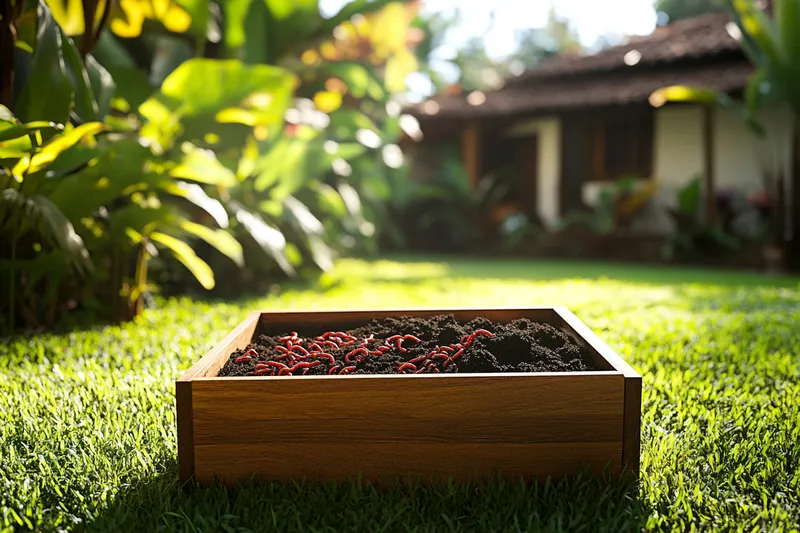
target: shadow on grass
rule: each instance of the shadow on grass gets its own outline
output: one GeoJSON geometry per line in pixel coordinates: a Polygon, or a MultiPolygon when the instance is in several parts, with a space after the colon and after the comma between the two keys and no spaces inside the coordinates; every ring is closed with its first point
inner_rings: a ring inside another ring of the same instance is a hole
{"type": "Polygon", "coordinates": [[[182,489],[177,485],[175,467],[173,463],[163,472],[118,494],[114,501],[95,519],[84,524],[87,531],[470,531],[638,531],[642,529],[647,513],[638,496],[639,490],[637,484],[613,476],[604,481],[586,474],[557,483],[545,482],[526,483],[520,479],[501,478],[470,484],[440,484],[431,486],[419,483],[397,483],[381,488],[355,481],[341,484],[328,484],[257,482],[246,483],[229,493],[222,487],[182,489]]]}

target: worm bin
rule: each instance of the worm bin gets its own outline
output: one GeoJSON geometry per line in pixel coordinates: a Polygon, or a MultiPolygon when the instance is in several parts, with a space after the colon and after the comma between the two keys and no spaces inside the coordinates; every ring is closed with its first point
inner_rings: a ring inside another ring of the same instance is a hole
{"type": "Polygon", "coordinates": [[[566,308],[522,308],[308,312],[253,312],[176,382],[179,463],[181,480],[209,484],[219,479],[229,486],[252,477],[279,480],[343,480],[357,476],[379,483],[395,478],[452,479],[462,481],[499,474],[539,478],[559,478],[581,472],[587,465],[596,475],[605,470],[639,472],[641,377],[566,308]],[[517,349],[511,358],[516,366],[501,365],[493,372],[476,371],[483,350],[497,349],[506,329],[521,323],[525,331],[547,332],[583,355],[571,363],[588,362],[578,370],[549,372],[526,361],[554,351],[517,349]],[[455,330],[447,347],[424,337],[429,333],[388,335],[386,324],[424,323],[444,316],[467,329],[455,330]],[[371,324],[383,325],[384,338],[363,335],[371,324]],[[383,364],[384,373],[367,373],[370,361],[383,364]]]}

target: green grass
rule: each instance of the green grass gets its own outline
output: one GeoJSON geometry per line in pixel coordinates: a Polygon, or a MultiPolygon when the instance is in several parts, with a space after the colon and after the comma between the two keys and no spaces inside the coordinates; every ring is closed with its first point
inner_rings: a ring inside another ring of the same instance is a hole
{"type": "Polygon", "coordinates": [[[544,261],[409,261],[345,262],[313,287],[285,287],[270,298],[232,303],[170,299],[132,324],[7,339],[0,346],[0,530],[55,530],[59,528],[104,531],[522,531],[735,530],[798,531],[800,520],[800,290],[799,280],[737,273],[544,261]],[[527,487],[512,481],[497,481],[476,486],[402,487],[385,492],[357,486],[251,485],[230,496],[218,488],[184,493],[177,486],[174,379],[252,308],[330,308],[473,305],[510,305],[566,304],[644,376],[642,477],[640,487],[585,479],[527,487]]]}

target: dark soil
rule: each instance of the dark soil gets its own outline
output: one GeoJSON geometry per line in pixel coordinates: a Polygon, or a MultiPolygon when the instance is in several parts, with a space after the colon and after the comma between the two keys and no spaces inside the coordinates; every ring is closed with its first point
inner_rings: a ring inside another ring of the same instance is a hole
{"type": "Polygon", "coordinates": [[[290,373],[284,370],[284,375],[363,374],[395,374],[403,364],[416,359],[412,365],[400,369],[400,373],[460,373],[588,371],[596,368],[587,350],[574,343],[567,335],[547,324],[533,322],[527,319],[518,319],[508,324],[497,324],[485,318],[478,318],[466,323],[458,323],[451,314],[426,319],[409,317],[377,319],[364,326],[346,331],[347,336],[336,337],[334,332],[327,333],[330,344],[321,344],[323,332],[307,337],[297,337],[290,343],[291,332],[283,336],[258,335],[246,349],[234,352],[220,371],[219,376],[276,375],[283,368],[274,362],[296,368],[290,373]],[[398,348],[397,339],[387,342],[390,337],[412,335],[419,339],[419,343],[410,338],[404,339],[398,348]],[[363,345],[371,354],[350,353],[363,345]],[[382,354],[378,354],[378,346],[391,346],[382,354]],[[290,356],[285,355],[286,347],[295,346],[290,356]],[[236,359],[249,354],[250,359],[236,363],[236,359]],[[318,350],[330,355],[314,357],[318,350]],[[299,345],[312,354],[306,357],[299,345]],[[478,329],[487,331],[475,335],[469,339],[478,329]],[[344,361],[349,353],[350,362],[344,361]]]}

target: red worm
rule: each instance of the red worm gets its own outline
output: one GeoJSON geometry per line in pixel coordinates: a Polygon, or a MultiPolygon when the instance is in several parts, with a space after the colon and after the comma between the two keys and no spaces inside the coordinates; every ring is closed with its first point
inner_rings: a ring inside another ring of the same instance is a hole
{"type": "Polygon", "coordinates": [[[345,332],[340,332],[342,331],[335,333],[340,337],[345,338],[349,340],[353,340],[353,341],[357,340],[357,338],[350,334],[345,332]]]}
{"type": "Polygon", "coordinates": [[[262,364],[269,366],[270,367],[285,368],[289,368],[284,364],[277,361],[268,361],[262,364]]]}
{"type": "Polygon", "coordinates": [[[252,360],[252,357],[248,355],[245,355],[243,356],[238,357],[235,359],[235,363],[240,364],[238,363],[248,362],[252,360]]]}
{"type": "Polygon", "coordinates": [[[483,335],[492,338],[496,335],[484,329],[478,329],[470,335],[465,345],[469,346],[473,343],[475,338],[479,335],[483,335]]]}
{"type": "Polygon", "coordinates": [[[326,340],[319,342],[319,345],[324,347],[325,346],[330,347],[328,348],[338,349],[339,347],[336,343],[326,340]]]}
{"type": "Polygon", "coordinates": [[[415,374],[417,374],[425,372],[427,369],[427,367],[424,367],[423,365],[423,367],[416,371],[415,374]]]}
{"type": "Polygon", "coordinates": [[[328,360],[331,366],[336,364],[335,363],[335,359],[332,355],[322,352],[318,352],[320,353],[313,353],[309,354],[309,358],[310,357],[324,358],[328,360]]]}
{"type": "Polygon", "coordinates": [[[422,361],[427,359],[428,357],[428,355],[424,355],[412,359],[407,362],[414,364],[422,361]]]}
{"type": "Polygon", "coordinates": [[[466,336],[462,336],[461,341],[462,344],[467,342],[470,338],[470,335],[464,335],[466,336]]]}
{"type": "Polygon", "coordinates": [[[452,347],[450,346],[440,347],[441,352],[449,354],[455,351],[456,350],[452,347]]]}
{"type": "Polygon", "coordinates": [[[433,367],[432,370],[433,373],[440,373],[439,369],[437,367],[433,367]]]}
{"type": "Polygon", "coordinates": [[[367,345],[374,340],[374,334],[370,334],[362,340],[361,345],[367,346],[365,345],[367,345]]]}
{"type": "Polygon", "coordinates": [[[408,351],[408,350],[402,347],[402,345],[403,339],[401,338],[397,340],[397,347],[401,353],[407,353],[408,351]]]}
{"type": "Polygon", "coordinates": [[[450,358],[447,354],[443,353],[436,353],[432,354],[431,359],[432,360],[440,359],[449,360],[450,358]]]}
{"type": "Polygon", "coordinates": [[[272,369],[267,367],[265,368],[263,368],[255,370],[254,373],[256,375],[262,375],[273,372],[272,371],[272,369]]]}
{"type": "Polygon", "coordinates": [[[322,334],[322,337],[326,339],[336,335],[336,333],[332,331],[329,331],[322,334]]]}
{"type": "Polygon", "coordinates": [[[357,368],[354,366],[347,366],[340,371],[339,374],[349,373],[355,370],[357,368]]]}
{"type": "Polygon", "coordinates": [[[453,362],[462,356],[465,350],[464,348],[460,348],[456,353],[451,356],[450,360],[453,362]]]}
{"type": "Polygon", "coordinates": [[[401,372],[406,369],[408,368],[416,372],[417,368],[414,364],[407,362],[395,368],[396,372],[401,372]]]}
{"type": "Polygon", "coordinates": [[[305,368],[307,369],[304,369],[301,375],[306,375],[310,370],[310,368],[305,368]]]}
{"type": "Polygon", "coordinates": [[[384,353],[391,350],[393,348],[390,346],[383,345],[378,347],[375,349],[384,353]]]}
{"type": "Polygon", "coordinates": [[[279,371],[278,375],[290,374],[300,368],[312,368],[322,363],[319,360],[314,362],[300,362],[291,367],[287,367],[283,368],[279,371]]]}
{"type": "Polygon", "coordinates": [[[323,352],[323,350],[318,343],[314,342],[316,343],[312,343],[310,347],[312,351],[317,352],[323,352]]]}
{"type": "Polygon", "coordinates": [[[394,342],[399,339],[403,337],[402,335],[394,335],[388,338],[387,338],[385,342],[388,343],[394,342]]]}
{"type": "Polygon", "coordinates": [[[277,350],[284,354],[287,354],[289,351],[289,349],[285,347],[280,345],[276,345],[275,348],[277,350]]]}
{"type": "Polygon", "coordinates": [[[309,354],[308,350],[307,350],[303,347],[298,345],[291,347],[291,351],[297,351],[299,350],[303,355],[308,356],[309,354]]]}
{"type": "Polygon", "coordinates": [[[258,353],[253,349],[248,349],[243,355],[245,356],[258,357],[258,353]]]}
{"type": "Polygon", "coordinates": [[[328,375],[331,375],[335,373],[340,367],[337,365],[331,367],[328,372],[328,375]]]}
{"type": "Polygon", "coordinates": [[[404,337],[403,335],[403,340],[409,340],[413,341],[417,343],[421,343],[422,341],[417,337],[413,335],[405,335],[404,337]]]}
{"type": "Polygon", "coordinates": [[[369,351],[368,354],[372,356],[378,356],[383,355],[384,352],[376,350],[374,351],[369,351]]]}
{"type": "Polygon", "coordinates": [[[317,342],[321,342],[325,340],[325,338],[321,336],[317,336],[312,339],[317,342]]]}
{"type": "Polygon", "coordinates": [[[359,347],[348,353],[345,357],[345,361],[349,363],[352,362],[350,358],[354,356],[359,354],[368,355],[369,351],[365,348],[361,347],[359,347]]]}

